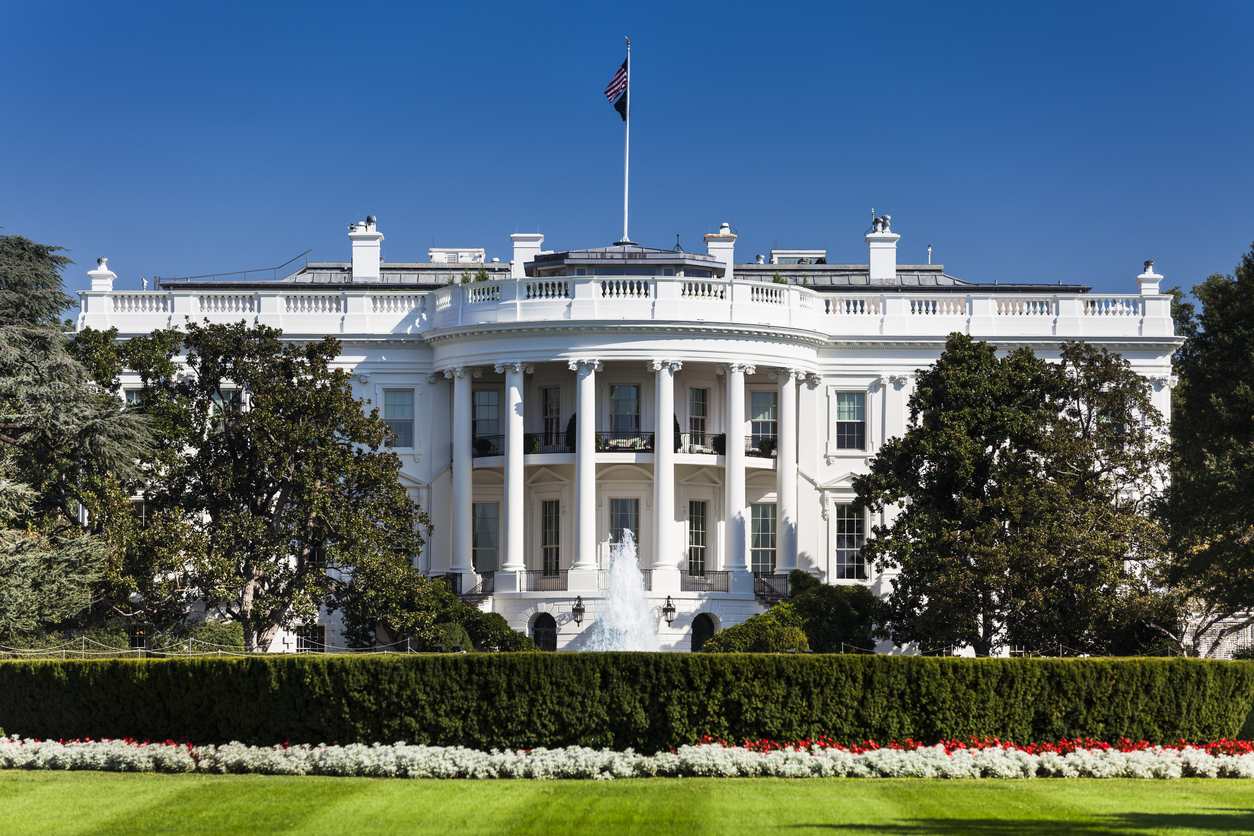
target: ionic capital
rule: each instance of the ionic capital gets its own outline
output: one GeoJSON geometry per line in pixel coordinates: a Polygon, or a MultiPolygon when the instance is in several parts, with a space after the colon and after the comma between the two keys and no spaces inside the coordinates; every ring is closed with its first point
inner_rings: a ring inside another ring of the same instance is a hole
{"type": "Polygon", "coordinates": [[[782,378],[787,380],[798,379],[804,379],[806,374],[804,370],[793,368],[782,367],[780,368],[773,368],[768,371],[768,377],[773,380],[777,380],[782,378]]]}
{"type": "Polygon", "coordinates": [[[899,375],[890,375],[888,378],[888,382],[892,384],[897,390],[903,389],[909,382],[911,376],[904,374],[899,375]]]}
{"type": "Polygon", "coordinates": [[[716,373],[721,375],[724,374],[739,373],[751,375],[756,373],[756,366],[744,363],[730,363],[728,364],[722,364],[716,367],[716,373]]]}
{"type": "Polygon", "coordinates": [[[446,379],[459,378],[469,376],[473,378],[479,378],[482,374],[482,369],[473,367],[461,366],[457,366],[444,369],[443,374],[446,379]]]}
{"type": "Polygon", "coordinates": [[[596,359],[577,359],[568,361],[569,370],[578,372],[582,366],[583,367],[595,372],[603,371],[603,365],[601,361],[596,359]]]}
{"type": "Polygon", "coordinates": [[[440,372],[434,372],[426,375],[426,379],[429,384],[433,384],[437,382],[444,377],[440,372]]]}
{"type": "Polygon", "coordinates": [[[676,360],[655,360],[647,361],[646,366],[649,371],[658,372],[668,368],[672,373],[679,371],[682,367],[682,361],[676,360]]]}
{"type": "Polygon", "coordinates": [[[534,365],[518,362],[512,362],[508,363],[497,363],[494,367],[495,372],[499,374],[507,372],[532,374],[534,371],[534,365]]]}

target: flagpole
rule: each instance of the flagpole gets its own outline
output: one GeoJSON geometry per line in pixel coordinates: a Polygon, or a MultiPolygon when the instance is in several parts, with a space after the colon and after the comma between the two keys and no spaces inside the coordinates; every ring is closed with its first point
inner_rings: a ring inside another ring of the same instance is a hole
{"type": "Polygon", "coordinates": [[[631,97],[630,92],[630,38],[626,37],[627,51],[626,64],[627,68],[626,89],[624,94],[627,98],[625,112],[625,152],[624,175],[624,208],[622,244],[631,243],[628,234],[628,196],[629,174],[630,124],[631,97]]]}

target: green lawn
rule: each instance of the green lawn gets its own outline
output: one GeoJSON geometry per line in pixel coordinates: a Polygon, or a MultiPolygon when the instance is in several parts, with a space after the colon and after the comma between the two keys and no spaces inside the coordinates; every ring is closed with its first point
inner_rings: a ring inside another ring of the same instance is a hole
{"type": "Polygon", "coordinates": [[[73,772],[0,772],[0,832],[6,836],[80,834],[301,834],[534,834],[548,836],[618,833],[661,835],[701,833],[996,834],[1039,836],[1059,834],[1254,834],[1254,782],[1223,780],[1065,780],[1001,781],[702,779],[664,779],[605,782],[477,781],[430,781],[244,776],[183,776],[73,772]]]}

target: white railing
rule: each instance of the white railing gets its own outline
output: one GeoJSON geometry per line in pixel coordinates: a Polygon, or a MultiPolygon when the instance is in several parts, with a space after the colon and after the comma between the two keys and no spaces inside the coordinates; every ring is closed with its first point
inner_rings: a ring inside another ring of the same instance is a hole
{"type": "Polygon", "coordinates": [[[722,282],[691,280],[685,280],[681,287],[681,297],[685,298],[725,300],[727,292],[726,284],[722,282]]]}
{"type": "Polygon", "coordinates": [[[254,294],[242,294],[218,293],[220,294],[203,294],[198,297],[200,313],[244,314],[254,313],[256,309],[256,298],[254,294]]]}
{"type": "Polygon", "coordinates": [[[446,287],[436,291],[436,309],[437,313],[450,309],[453,305],[453,291],[452,287],[446,287]]]}
{"type": "Polygon", "coordinates": [[[626,299],[631,298],[648,298],[652,296],[651,289],[652,281],[644,279],[601,279],[602,298],[626,299]]]}
{"type": "Polygon", "coordinates": [[[476,284],[464,285],[467,304],[480,304],[496,302],[500,301],[500,286],[494,283],[476,284]]]}
{"type": "Polygon", "coordinates": [[[112,310],[116,313],[138,313],[149,314],[156,313],[161,314],[170,312],[169,296],[166,292],[154,291],[137,293],[121,293],[112,295],[112,310]]]}
{"type": "Polygon", "coordinates": [[[751,301],[757,303],[780,305],[784,305],[784,299],[785,289],[783,286],[761,285],[750,285],[751,301]]]}
{"type": "Polygon", "coordinates": [[[1086,296],[1083,300],[1083,315],[1088,316],[1117,317],[1138,317],[1143,316],[1142,297],[1112,296],[1086,296]]]}
{"type": "Polygon", "coordinates": [[[569,282],[564,280],[536,280],[526,282],[525,293],[525,299],[565,299],[570,298],[569,282]]]}
{"type": "Polygon", "coordinates": [[[833,315],[864,316],[872,315],[877,316],[881,313],[881,301],[880,297],[856,296],[836,297],[827,300],[828,311],[833,315]]]}
{"type": "Polygon", "coordinates": [[[289,313],[310,314],[340,313],[342,308],[342,298],[338,295],[299,294],[285,296],[285,311],[289,313]]]}
{"type": "Polygon", "coordinates": [[[1049,299],[1022,297],[1001,297],[996,299],[996,314],[1003,316],[1052,316],[1056,313],[1054,300],[1049,299]]]}
{"type": "Polygon", "coordinates": [[[967,311],[966,307],[967,301],[964,297],[942,296],[941,297],[909,298],[911,314],[933,316],[954,316],[965,315],[967,311]]]}
{"type": "Polygon", "coordinates": [[[372,295],[371,300],[372,311],[376,313],[405,313],[425,307],[425,294],[410,293],[408,294],[392,294],[372,295]]]}

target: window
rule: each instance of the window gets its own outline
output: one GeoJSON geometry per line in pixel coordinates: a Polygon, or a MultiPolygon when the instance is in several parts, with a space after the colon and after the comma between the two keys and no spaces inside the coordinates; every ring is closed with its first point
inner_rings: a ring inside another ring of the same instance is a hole
{"type": "Polygon", "coordinates": [[[847,504],[838,504],[835,509],[836,539],[836,579],[866,580],[866,569],[860,550],[864,542],[863,529],[863,521],[860,515],[856,514],[852,506],[847,504]]]}
{"type": "Polygon", "coordinates": [[[706,558],[707,536],[706,513],[707,503],[703,501],[690,501],[688,517],[688,570],[690,575],[697,576],[704,576],[706,572],[706,558]]]}
{"type": "Polygon", "coordinates": [[[326,653],[326,625],[315,624],[298,626],[295,630],[296,636],[296,653],[326,653]]]}
{"type": "Polygon", "coordinates": [[[124,389],[125,401],[126,407],[137,407],[141,405],[141,401],[142,389],[124,389]]]}
{"type": "Polygon", "coordinates": [[[387,443],[389,447],[413,448],[413,390],[384,390],[384,410],[383,417],[394,437],[387,443]]]}
{"type": "Polygon", "coordinates": [[[498,564],[499,532],[499,503],[473,503],[472,560],[474,570],[479,573],[495,572],[498,564]]]}
{"type": "Polygon", "coordinates": [[[543,414],[543,439],[542,444],[546,447],[556,446],[563,443],[561,422],[560,393],[560,387],[546,387],[541,389],[541,395],[543,414]]]}
{"type": "Polygon", "coordinates": [[[145,500],[132,500],[132,509],[135,516],[139,523],[141,529],[146,529],[152,516],[152,508],[145,500]]]}
{"type": "Polygon", "coordinates": [[[625,529],[631,532],[634,541],[638,547],[640,542],[639,519],[639,499],[633,498],[612,498],[610,502],[610,540],[614,543],[622,542],[622,533],[625,529]]]}
{"type": "Polygon", "coordinates": [[[760,503],[751,505],[751,549],[752,571],[756,573],[774,573],[776,565],[776,503],[760,503]]]}
{"type": "Polygon", "coordinates": [[[129,645],[131,650],[140,651],[144,651],[148,649],[147,642],[147,634],[146,627],[142,625],[133,625],[128,628],[129,645]]]}
{"type": "Polygon", "coordinates": [[[213,432],[222,432],[225,428],[224,415],[229,412],[239,412],[241,408],[241,391],[234,389],[221,389],[212,395],[210,405],[210,414],[213,432]]]}
{"type": "Polygon", "coordinates": [[[640,404],[639,395],[640,387],[635,385],[613,385],[611,389],[611,432],[637,432],[639,428],[640,404]]]}
{"type": "Polygon", "coordinates": [[[712,616],[707,613],[701,613],[693,620],[692,637],[692,652],[699,652],[705,643],[715,634],[716,630],[715,624],[712,616]]]}
{"type": "Polygon", "coordinates": [[[542,507],[541,544],[544,576],[555,576],[559,573],[560,559],[560,500],[543,500],[542,507]]]}
{"type": "Polygon", "coordinates": [[[755,447],[764,439],[774,439],[777,435],[777,393],[770,391],[751,392],[751,427],[752,443],[755,447]]]}
{"type": "Polygon", "coordinates": [[[500,435],[499,393],[498,390],[475,390],[473,394],[473,434],[475,438],[490,436],[500,435]]]}
{"type": "Polygon", "coordinates": [[[836,393],[837,426],[836,431],[836,449],[865,450],[865,393],[836,393]]]}
{"type": "Polygon", "coordinates": [[[557,628],[556,621],[550,613],[540,613],[535,618],[532,625],[532,638],[540,652],[556,652],[556,640],[557,628]]]}
{"type": "Polygon", "coordinates": [[[703,446],[707,444],[706,436],[707,432],[707,420],[709,416],[708,389],[702,388],[689,388],[689,422],[690,444],[703,446]]]}

